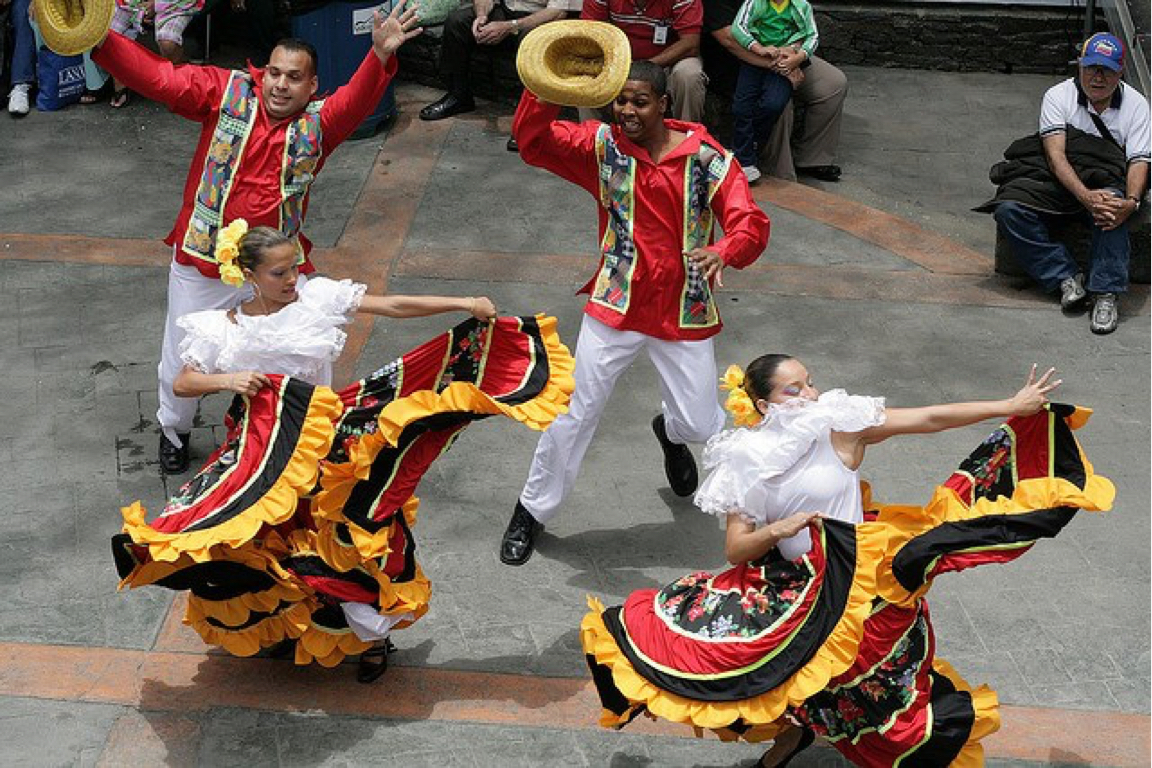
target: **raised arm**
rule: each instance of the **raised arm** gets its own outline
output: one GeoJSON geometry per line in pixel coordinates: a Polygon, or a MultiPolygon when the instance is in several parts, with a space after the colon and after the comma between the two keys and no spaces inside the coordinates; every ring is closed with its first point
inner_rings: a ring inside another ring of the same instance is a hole
{"type": "Polygon", "coordinates": [[[1032,415],[1041,409],[1048,401],[1047,394],[1062,384],[1061,380],[1051,380],[1056,370],[1051,368],[1038,378],[1033,364],[1024,386],[1011,398],[1001,400],[953,403],[913,408],[886,408],[885,413],[885,424],[856,433],[862,446],[878,443],[892,436],[903,434],[927,434],[970,425],[989,419],[1032,415]]]}
{"type": "Polygon", "coordinates": [[[405,318],[420,317],[457,311],[469,313],[478,320],[489,321],[497,317],[496,305],[488,297],[458,297],[393,295],[379,296],[365,295],[361,301],[357,311],[369,314],[395,318],[405,318]]]}
{"type": "Polygon", "coordinates": [[[415,12],[411,6],[398,2],[386,17],[378,11],[374,13],[372,34],[373,46],[349,82],[335,91],[325,102],[321,110],[321,118],[326,150],[330,151],[343,141],[375,110],[398,66],[394,53],[405,42],[420,34],[422,30],[417,24],[415,12]]]}
{"type": "Polygon", "coordinates": [[[175,113],[192,120],[203,121],[221,101],[229,73],[219,68],[186,64],[178,67],[134,42],[114,32],[109,32],[104,41],[92,51],[91,59],[128,88],[147,98],[163,104],[175,113]]]}
{"type": "Polygon", "coordinates": [[[546,169],[596,195],[598,191],[597,165],[595,157],[595,140],[596,122],[574,123],[558,120],[560,107],[540,100],[526,89],[517,108],[511,132],[518,143],[520,156],[528,164],[546,169]]]}

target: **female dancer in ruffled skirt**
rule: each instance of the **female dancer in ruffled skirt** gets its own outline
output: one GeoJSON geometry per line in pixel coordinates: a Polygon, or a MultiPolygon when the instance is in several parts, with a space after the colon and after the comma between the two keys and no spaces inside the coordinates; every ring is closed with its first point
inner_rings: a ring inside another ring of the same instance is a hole
{"type": "Polygon", "coordinates": [[[348,654],[360,654],[358,680],[370,683],[386,670],[390,631],[413,623],[427,610],[430,586],[416,560],[412,530],[418,504],[413,492],[422,474],[469,422],[500,413],[542,430],[563,409],[572,388],[572,360],[556,335],[551,317],[499,318],[490,299],[366,294],[363,284],[297,275],[297,244],[270,227],[247,230],[241,220],[219,233],[217,251],[223,280],[252,286],[252,298],[232,309],[197,312],[179,319],[187,334],[180,350],[185,366],[173,385],[178,396],[193,397],[219,392],[235,392],[225,442],[151,523],[139,502],[123,509],[124,531],[112,543],[123,586],[157,585],[191,592],[186,620],[205,640],[242,656],[264,649],[293,650],[297,663],[337,664],[348,654]],[[473,318],[338,393],[329,389],[332,364],[345,345],[343,326],[356,311],[400,319],[455,311],[468,312],[473,318]]]}
{"type": "Polygon", "coordinates": [[[1034,366],[1024,387],[1009,399],[911,408],[889,408],[881,398],[851,396],[838,389],[821,394],[798,359],[770,354],[726,375],[730,409],[746,427],[723,432],[707,444],[704,463],[710,474],[694,497],[699,508],[727,520],[725,555],[733,567],[719,574],[692,573],[659,590],[640,590],[620,605],[606,610],[595,600],[582,625],[582,642],[604,707],[602,725],[620,728],[640,713],[715,731],[722,739],[775,740],[760,765],[781,766],[821,736],[858,766],[975,766],[983,763],[979,739],[998,728],[997,699],[989,688],[972,689],[947,663],[935,656],[935,640],[924,595],[936,574],[1017,558],[1039,538],[1055,536],[1078,509],[1108,509],[1115,489],[1094,473],[1070,432],[1087,421],[1087,411],[1047,401],[1056,385],[1051,369],[1036,379],[1034,366]],[[868,446],[898,435],[938,432],[1005,416],[1009,419],[972,453],[924,507],[875,507],[856,474],[868,446]]]}

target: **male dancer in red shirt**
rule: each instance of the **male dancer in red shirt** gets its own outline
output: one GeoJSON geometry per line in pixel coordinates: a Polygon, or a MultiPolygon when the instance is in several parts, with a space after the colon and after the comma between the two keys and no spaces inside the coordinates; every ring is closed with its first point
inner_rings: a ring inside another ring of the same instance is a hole
{"type": "Polygon", "coordinates": [[[575,389],[567,413],[556,419],[539,440],[528,478],[503,539],[500,556],[505,564],[520,565],[530,558],[536,535],[556,512],[572,486],[605,405],[618,378],[644,349],[660,374],[663,404],[652,425],[664,452],[666,476],[673,491],[682,497],[693,493],[697,484],[697,469],[686,442],[703,442],[722,428],[725,419],[717,396],[717,373],[712,338],[722,326],[711,289],[725,266],[743,268],[759,257],[769,238],[770,220],[751,197],[745,175],[729,153],[701,125],[662,118],[668,106],[665,70],[650,62],[634,62],[623,90],[612,105],[614,126],[590,120],[579,124],[556,120],[560,108],[540,101],[527,91],[522,98],[512,127],[522,158],[586,189],[599,200],[600,265],[596,275],[581,291],[589,294],[575,356],[575,389]],[[723,229],[723,237],[712,243],[714,222],[723,229]]]}
{"type": "Polygon", "coordinates": [[[307,42],[291,39],[279,42],[264,69],[230,70],[206,66],[175,66],[114,32],[93,52],[92,59],[129,88],[202,125],[199,142],[185,181],[181,211],[165,243],[174,248],[168,287],[167,315],[158,378],[160,439],[159,458],[163,471],[176,474],[187,469],[189,436],[198,400],[174,396],[171,384],[183,366],[178,349],[184,334],[176,320],[190,312],[235,306],[244,289],[222,283],[214,253],[216,233],[233,220],[243,218],[252,226],[273,226],[298,240],[300,273],[315,271],[307,255],[312,246],[300,231],[312,182],[331,152],[375,109],[397,67],[393,52],[420,32],[414,12],[398,2],[390,15],[373,18],[372,49],[350,81],[326,99],[317,99],[316,52],[307,42]]]}

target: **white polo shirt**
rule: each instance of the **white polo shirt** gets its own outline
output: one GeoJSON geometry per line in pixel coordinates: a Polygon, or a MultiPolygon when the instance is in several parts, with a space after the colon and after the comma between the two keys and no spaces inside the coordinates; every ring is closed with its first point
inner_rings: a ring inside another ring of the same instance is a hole
{"type": "MultiPolygon", "coordinates": [[[[1149,104],[1139,92],[1122,81],[1113,96],[1111,105],[1098,115],[1114,138],[1124,147],[1128,161],[1150,162],[1150,116],[1149,104]]],[[[1039,122],[1039,132],[1042,137],[1065,131],[1069,125],[1095,136],[1101,135],[1090,115],[1096,112],[1077,86],[1075,78],[1070,78],[1047,90],[1043,99],[1039,122]]]]}

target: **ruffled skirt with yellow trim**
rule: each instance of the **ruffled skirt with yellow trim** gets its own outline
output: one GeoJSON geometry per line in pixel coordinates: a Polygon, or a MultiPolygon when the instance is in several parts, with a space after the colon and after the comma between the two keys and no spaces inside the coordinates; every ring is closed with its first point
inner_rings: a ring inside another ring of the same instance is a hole
{"type": "Polygon", "coordinates": [[[296,662],[332,666],[372,645],[351,631],[340,605],[351,602],[368,605],[402,629],[427,612],[431,586],[415,558],[416,485],[432,463],[470,422],[501,414],[540,431],[565,409],[573,387],[571,355],[560,341],[553,317],[503,317],[488,325],[470,319],[338,393],[284,376],[269,375],[272,384],[251,398],[236,398],[228,413],[226,441],[151,523],[139,502],[123,508],[124,530],[113,539],[113,555],[124,587],[158,586],[191,592],[186,621],[207,641],[238,655],[250,655],[285,640],[296,640],[296,662]]]}
{"type": "Polygon", "coordinates": [[[873,506],[865,493],[865,523],[856,527],[830,520],[810,530],[814,546],[806,556],[789,562],[773,552],[763,559],[716,574],[692,573],[661,589],[635,592],[622,605],[606,609],[593,599],[581,626],[581,640],[602,702],[602,725],[621,728],[642,712],[716,734],[723,739],[766,740],[791,724],[810,728],[858,765],[879,767],[900,764],[975,766],[983,763],[979,740],[999,727],[998,701],[991,688],[969,686],[935,651],[935,638],[924,594],[937,574],[1017,558],[1040,538],[1055,536],[1079,509],[1101,511],[1110,508],[1114,491],[1109,480],[1096,475],[1072,433],[1086,421],[1089,411],[1055,403],[1032,417],[1010,419],[982,443],[923,507],[873,506]]]}

